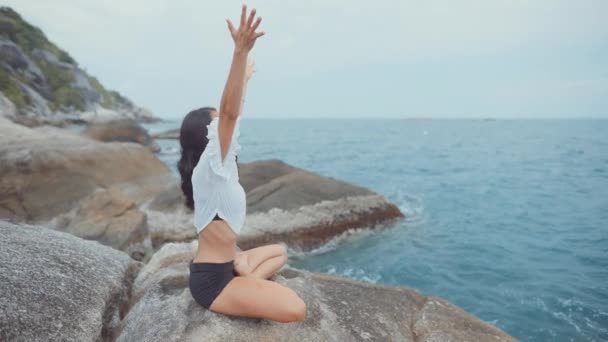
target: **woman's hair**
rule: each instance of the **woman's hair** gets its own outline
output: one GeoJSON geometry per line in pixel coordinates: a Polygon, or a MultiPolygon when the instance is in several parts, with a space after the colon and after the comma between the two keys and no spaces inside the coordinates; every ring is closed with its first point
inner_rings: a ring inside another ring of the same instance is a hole
{"type": "Polygon", "coordinates": [[[186,198],[185,205],[192,210],[194,209],[193,192],[191,179],[193,171],[199,160],[201,155],[208,144],[207,133],[207,126],[211,121],[211,117],[210,113],[217,110],[212,107],[204,107],[192,111],[187,114],[183,120],[180,131],[181,156],[177,164],[181,177],[181,188],[186,198]]]}

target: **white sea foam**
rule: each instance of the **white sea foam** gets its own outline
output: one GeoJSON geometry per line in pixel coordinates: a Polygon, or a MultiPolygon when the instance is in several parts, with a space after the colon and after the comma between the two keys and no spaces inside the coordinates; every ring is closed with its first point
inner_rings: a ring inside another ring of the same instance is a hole
{"type": "Polygon", "coordinates": [[[367,282],[370,283],[378,283],[382,277],[380,274],[369,272],[362,268],[352,267],[348,267],[343,270],[338,270],[334,265],[329,265],[325,273],[338,275],[346,277],[354,280],[367,282]]]}

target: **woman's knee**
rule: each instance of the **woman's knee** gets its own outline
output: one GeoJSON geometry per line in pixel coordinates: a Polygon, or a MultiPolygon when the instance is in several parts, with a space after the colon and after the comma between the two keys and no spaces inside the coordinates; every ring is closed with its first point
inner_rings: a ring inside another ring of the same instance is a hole
{"type": "Polygon", "coordinates": [[[287,246],[284,244],[283,243],[279,243],[278,246],[280,247],[278,247],[280,251],[281,254],[286,256],[288,255],[287,246]]]}
{"type": "Polygon", "coordinates": [[[288,320],[292,322],[305,320],[306,316],[306,312],[307,308],[305,302],[299,297],[297,297],[297,298],[290,306],[286,314],[288,320]]]}

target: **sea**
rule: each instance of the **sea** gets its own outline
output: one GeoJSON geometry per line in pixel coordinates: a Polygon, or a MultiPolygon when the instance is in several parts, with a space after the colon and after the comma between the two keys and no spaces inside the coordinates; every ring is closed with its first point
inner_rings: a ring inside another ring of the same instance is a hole
{"type": "MultiPolygon", "coordinates": [[[[406,216],[382,229],[353,234],[306,253],[290,252],[289,265],[307,270],[338,275],[366,282],[411,287],[424,294],[442,297],[522,341],[608,341],[608,119],[257,119],[242,117],[239,162],[277,158],[295,166],[360,185],[382,194],[401,209],[406,216]]],[[[175,173],[180,151],[177,140],[159,140],[162,150],[157,154],[175,173]]],[[[180,127],[181,119],[145,125],[152,133],[180,127]]]]}

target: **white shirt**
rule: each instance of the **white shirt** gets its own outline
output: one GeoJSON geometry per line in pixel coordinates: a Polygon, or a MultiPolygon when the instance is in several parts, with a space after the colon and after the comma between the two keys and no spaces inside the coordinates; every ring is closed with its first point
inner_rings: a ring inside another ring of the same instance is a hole
{"type": "Polygon", "coordinates": [[[218,128],[219,118],[215,117],[207,127],[207,137],[209,141],[193,171],[192,179],[194,206],[194,224],[198,234],[212,221],[216,214],[228,224],[235,234],[239,233],[244,223],[246,212],[246,197],[245,192],[239,181],[236,157],[241,148],[238,142],[239,132],[240,118],[237,119],[228,151],[222,164],[218,128]]]}

